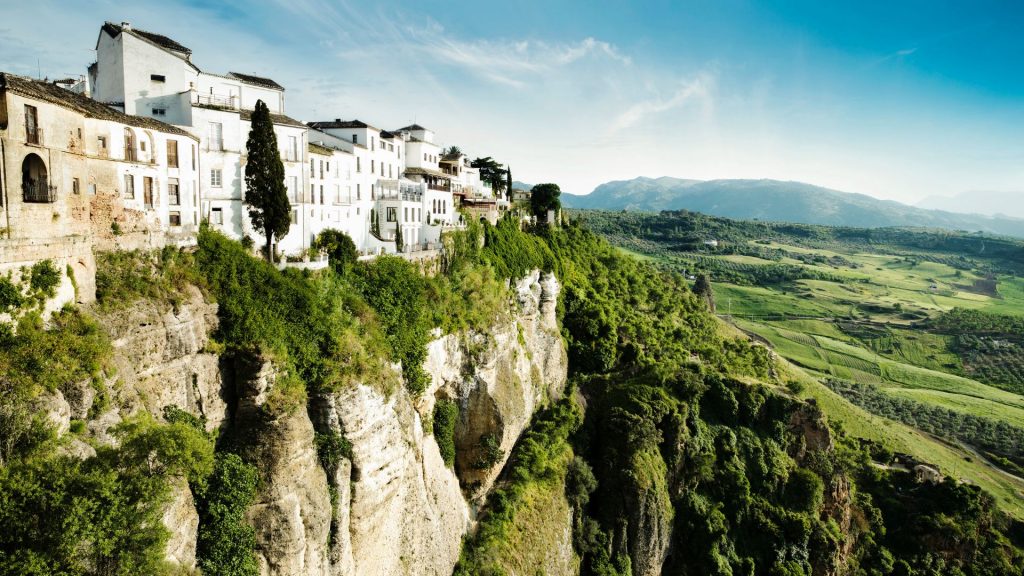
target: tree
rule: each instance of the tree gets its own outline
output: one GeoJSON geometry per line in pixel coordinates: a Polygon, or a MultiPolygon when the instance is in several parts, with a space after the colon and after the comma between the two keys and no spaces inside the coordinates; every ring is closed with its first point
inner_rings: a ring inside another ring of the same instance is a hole
{"type": "Polygon", "coordinates": [[[461,149],[457,146],[451,146],[442,150],[442,156],[446,158],[456,158],[462,154],[461,149]]]}
{"type": "Polygon", "coordinates": [[[508,201],[511,202],[513,194],[513,183],[510,165],[506,170],[506,186],[505,191],[508,201]]]}
{"type": "Polygon", "coordinates": [[[499,196],[505,188],[505,179],[506,171],[502,165],[489,157],[475,159],[471,163],[471,167],[479,169],[481,180],[490,184],[496,196],[499,196]]]}
{"type": "Polygon", "coordinates": [[[248,159],[245,168],[245,202],[249,207],[249,216],[254,227],[263,231],[266,242],[267,257],[273,263],[273,240],[288,234],[291,222],[291,208],[286,189],[284,175],[284,168],[268,107],[262,100],[258,100],[251,117],[251,128],[246,145],[248,159]]]}
{"type": "Polygon", "coordinates": [[[694,293],[701,297],[707,302],[708,306],[712,313],[716,312],[716,308],[713,290],[711,284],[710,278],[707,273],[702,273],[697,279],[693,289],[694,293]]]}
{"type": "Polygon", "coordinates": [[[331,266],[339,273],[344,274],[358,260],[358,251],[352,239],[344,232],[333,229],[325,229],[318,235],[313,243],[312,247],[327,253],[331,266]]]}
{"type": "Polygon", "coordinates": [[[395,237],[396,249],[398,252],[402,252],[404,248],[404,241],[402,233],[402,228],[399,223],[396,227],[395,237]]]}
{"type": "Polygon", "coordinates": [[[534,215],[540,217],[546,217],[548,211],[551,210],[559,211],[561,206],[559,197],[561,193],[559,185],[551,183],[543,183],[533,187],[531,193],[531,208],[534,215]]]}

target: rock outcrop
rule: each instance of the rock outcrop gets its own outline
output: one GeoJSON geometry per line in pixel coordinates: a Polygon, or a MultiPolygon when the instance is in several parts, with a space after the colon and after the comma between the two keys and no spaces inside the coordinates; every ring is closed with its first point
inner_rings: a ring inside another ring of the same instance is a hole
{"type": "MultiPolygon", "coordinates": [[[[558,330],[555,310],[560,286],[553,275],[536,272],[513,284],[514,306],[488,333],[440,336],[429,344],[425,369],[432,379],[426,391],[418,397],[371,382],[311,398],[307,406],[279,413],[266,406],[281,375],[271,361],[258,357],[227,363],[207,346],[217,325],[217,307],[191,286],[177,304],[143,300],[117,309],[94,311],[113,341],[115,373],[106,391],[114,397],[108,408],[96,410],[95,392],[87,381],[56,393],[50,416],[66,431],[70,419],[90,414],[88,432],[98,442],[114,442],[108,431],[126,416],[144,411],[159,417],[169,404],[206,419],[208,430],[224,429],[260,474],[260,490],[247,516],[256,529],[260,573],[269,576],[450,575],[459,556],[463,537],[471,530],[475,513],[537,409],[561,396],[566,383],[567,355],[558,330]],[[453,399],[460,406],[455,435],[457,453],[455,469],[446,466],[431,430],[434,406],[439,398],[453,399]],[[321,462],[316,441],[325,437],[344,438],[351,447],[337,462],[321,462]],[[501,455],[485,466],[478,466],[482,436],[492,436],[501,455]]],[[[180,482],[165,510],[164,523],[173,532],[166,551],[167,559],[189,570],[195,566],[197,515],[187,484],[180,482]]],[[[551,569],[567,575],[574,567],[569,516],[558,542],[552,542],[551,569]]]]}

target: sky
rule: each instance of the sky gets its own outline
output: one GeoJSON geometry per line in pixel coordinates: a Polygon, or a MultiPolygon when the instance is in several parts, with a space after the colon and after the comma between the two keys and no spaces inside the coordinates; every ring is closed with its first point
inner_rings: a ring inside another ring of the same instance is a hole
{"type": "Polygon", "coordinates": [[[566,192],[587,193],[600,183],[643,176],[693,178],[769,178],[798,181],[910,203],[926,198],[985,191],[1024,193],[1024,2],[917,0],[826,2],[815,0],[756,2],[733,0],[500,2],[353,0],[230,0],[214,3],[186,0],[83,1],[0,0],[0,70],[50,78],[84,74],[103,21],[128,21],[137,28],[164,34],[191,48],[198,68],[215,73],[234,71],[269,76],[286,87],[287,114],[304,121],[357,118],[378,127],[392,129],[415,122],[435,130],[442,145],[457,145],[472,156],[490,156],[510,166],[516,181],[558,183],[566,192]]]}

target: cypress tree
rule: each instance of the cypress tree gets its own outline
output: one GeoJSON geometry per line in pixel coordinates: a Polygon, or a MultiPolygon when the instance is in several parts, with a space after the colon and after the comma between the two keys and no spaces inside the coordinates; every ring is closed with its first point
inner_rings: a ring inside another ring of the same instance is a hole
{"type": "Polygon", "coordinates": [[[402,228],[400,224],[396,226],[396,232],[395,236],[396,248],[398,252],[402,252],[404,247],[404,239],[402,233],[402,228]]]}
{"type": "Polygon", "coordinates": [[[707,302],[708,306],[712,313],[716,313],[716,308],[713,291],[710,278],[707,273],[701,273],[696,280],[693,290],[696,295],[700,296],[707,302]]]}
{"type": "Polygon", "coordinates": [[[511,202],[513,194],[513,183],[510,166],[506,170],[506,196],[509,202],[511,202]]]}
{"type": "Polygon", "coordinates": [[[246,145],[248,158],[245,168],[245,202],[249,207],[249,217],[254,227],[263,231],[268,259],[273,262],[273,241],[286,235],[290,229],[291,219],[291,208],[285,184],[284,168],[268,107],[262,100],[258,100],[251,117],[251,128],[246,145]]]}

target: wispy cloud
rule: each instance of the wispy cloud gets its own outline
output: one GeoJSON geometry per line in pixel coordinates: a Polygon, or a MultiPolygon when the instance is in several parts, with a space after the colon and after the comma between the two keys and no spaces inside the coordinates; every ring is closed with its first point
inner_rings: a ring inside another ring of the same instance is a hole
{"type": "Polygon", "coordinates": [[[712,94],[715,86],[714,77],[707,73],[701,73],[694,78],[684,82],[667,98],[657,97],[641,101],[633,104],[618,116],[610,128],[613,133],[638,125],[649,117],[661,114],[680,107],[694,101],[699,101],[706,107],[713,105],[712,94]]]}

